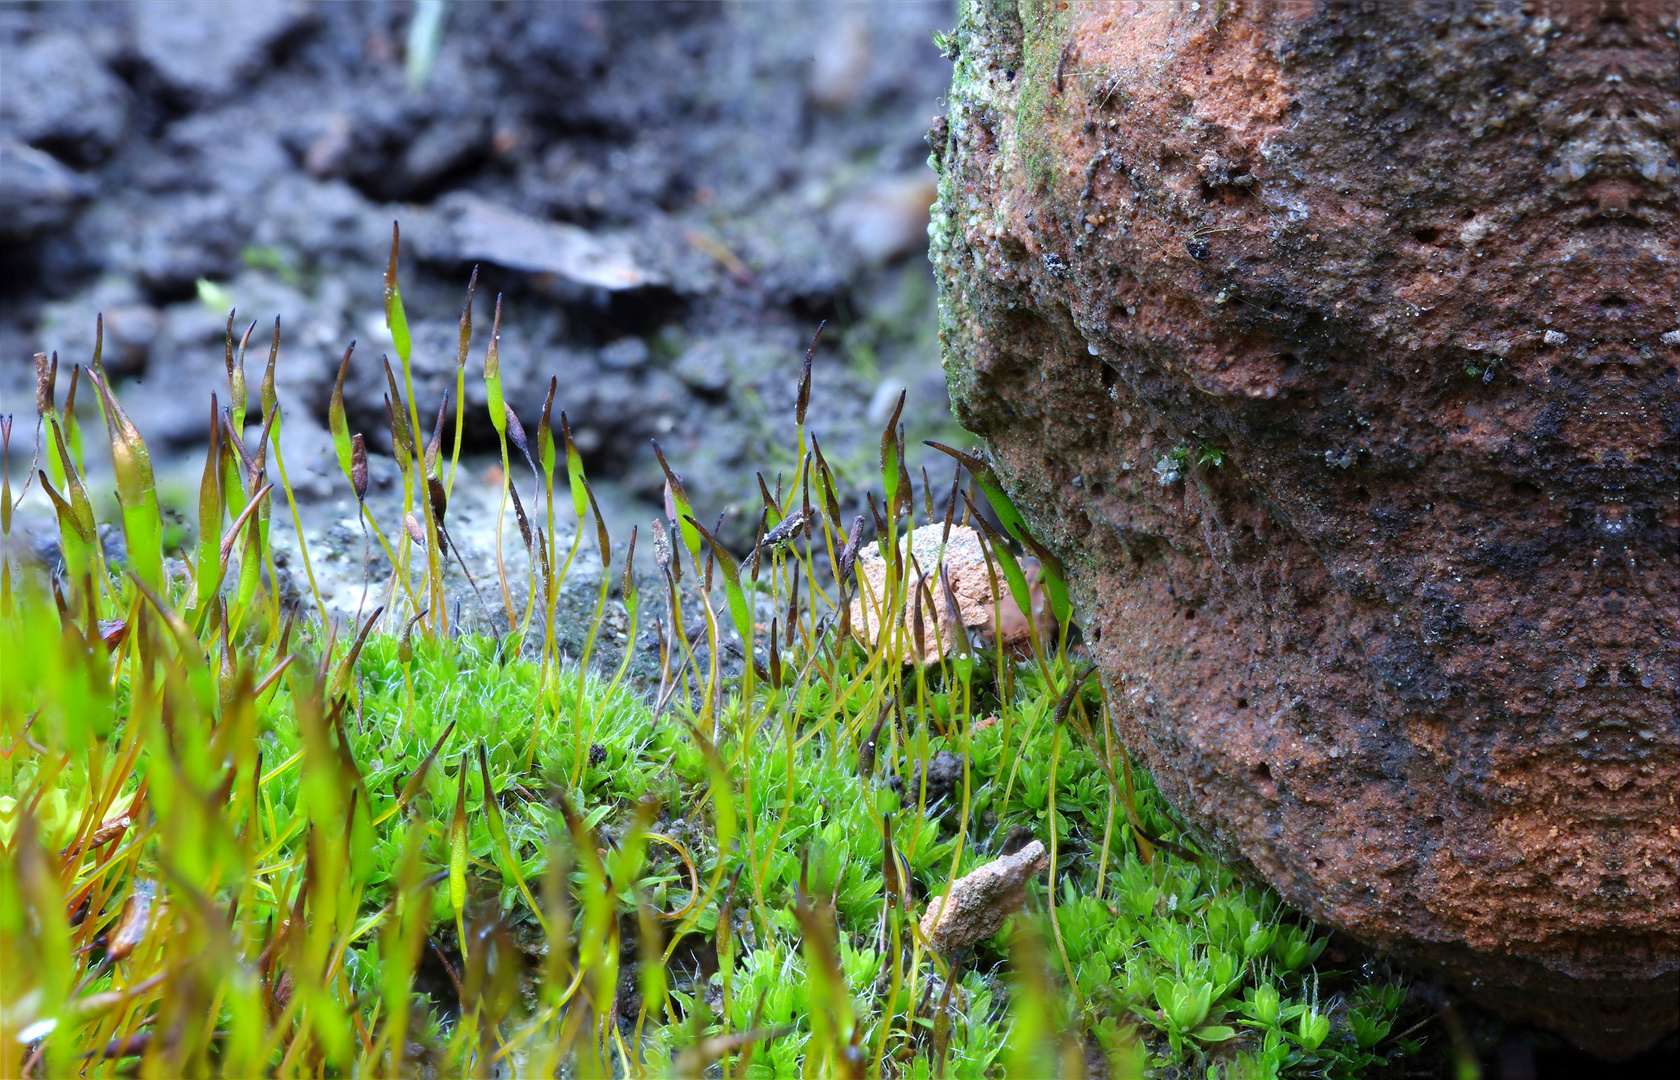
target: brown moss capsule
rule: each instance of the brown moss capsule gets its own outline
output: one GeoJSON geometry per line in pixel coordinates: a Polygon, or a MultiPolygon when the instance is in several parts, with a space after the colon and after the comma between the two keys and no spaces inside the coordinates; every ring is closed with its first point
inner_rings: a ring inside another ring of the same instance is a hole
{"type": "Polygon", "coordinates": [[[277,395],[275,384],[276,367],[281,337],[281,319],[276,316],[270,352],[260,386],[259,397],[265,417],[275,414],[277,395]]]}
{"type": "Polygon", "coordinates": [[[131,813],[126,811],[103,821],[89,836],[84,849],[91,851],[112,841],[124,834],[131,823],[131,813]]]}
{"type": "Polygon", "coordinates": [[[528,439],[525,429],[511,405],[504,403],[508,436],[522,455],[529,459],[528,439]]]}
{"type": "Polygon", "coordinates": [[[796,421],[800,428],[804,426],[810,398],[812,371],[814,352],[827,320],[823,320],[819,324],[805,355],[800,373],[796,398],[796,421]]]}
{"type": "Polygon", "coordinates": [[[522,542],[529,553],[532,549],[532,533],[530,524],[519,495],[516,485],[510,484],[506,487],[513,505],[522,542]]]}
{"type": "Polygon", "coordinates": [[[33,358],[37,376],[36,403],[38,415],[44,417],[55,410],[54,397],[54,388],[56,380],[57,354],[53,352],[50,361],[47,353],[34,353],[33,358]]]}
{"type": "Polygon", "coordinates": [[[666,531],[661,521],[656,518],[652,524],[654,539],[656,564],[663,570],[668,570],[671,564],[670,547],[666,531]]]}
{"type": "MultiPolygon", "coordinates": [[[[399,644],[399,662],[405,667],[411,664],[413,657],[412,633],[414,627],[427,613],[427,609],[423,609],[411,617],[405,625],[399,644]]],[[[431,759],[438,752],[435,745],[426,763],[429,764],[431,759]]],[[[449,734],[446,729],[445,735],[449,734]]]]}
{"type": "Polygon", "coordinates": [[[443,483],[435,476],[431,476],[426,479],[430,505],[434,521],[441,527],[445,519],[447,507],[447,495],[443,483]]]}
{"type": "Polygon", "coordinates": [[[354,491],[359,503],[364,502],[369,484],[369,469],[364,436],[360,432],[351,438],[351,478],[354,491]]]}
{"type": "Polygon", "coordinates": [[[155,883],[144,880],[137,880],[120,916],[116,927],[109,936],[107,944],[107,958],[112,961],[124,960],[144,940],[151,925],[157,892],[155,883]]]}
{"type": "Polygon", "coordinates": [[[849,538],[841,553],[838,577],[843,584],[851,576],[861,546],[865,522],[862,515],[857,515],[853,523],[849,538]]]}
{"type": "Polygon", "coordinates": [[[394,448],[405,468],[417,453],[416,437],[410,425],[405,404],[399,391],[393,370],[387,357],[382,356],[381,361],[387,381],[388,391],[387,411],[392,428],[394,448]]]}
{"type": "Polygon", "coordinates": [[[126,621],[118,619],[105,619],[98,622],[98,631],[99,637],[108,650],[114,650],[124,643],[130,626],[126,621]]]}
{"type": "Polygon", "coordinates": [[[440,402],[432,436],[425,449],[425,466],[428,473],[436,473],[441,450],[444,423],[449,399],[446,392],[440,402]]]}

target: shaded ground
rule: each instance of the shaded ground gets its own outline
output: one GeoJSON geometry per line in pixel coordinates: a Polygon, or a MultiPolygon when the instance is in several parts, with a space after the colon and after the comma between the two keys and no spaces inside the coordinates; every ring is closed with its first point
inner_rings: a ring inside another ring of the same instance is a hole
{"type": "Polygon", "coordinates": [[[819,319],[831,320],[818,357],[813,423],[835,463],[852,460],[861,487],[898,386],[911,385],[911,431],[946,423],[925,257],[926,206],[933,196],[925,136],[950,75],[930,36],[954,18],[947,4],[733,6],[709,4],[444,5],[431,64],[417,5],[30,4],[0,6],[3,282],[0,286],[0,409],[27,415],[33,402],[31,352],[57,349],[68,363],[89,357],[96,312],[106,315],[106,365],[129,380],[122,394],[155,449],[194,457],[205,436],[207,392],[225,388],[221,340],[228,306],[264,324],[279,314],[285,329],[279,383],[292,483],[307,501],[347,496],[322,430],[332,377],[346,344],[359,341],[346,392],[350,423],[376,449],[389,447],[378,356],[391,348],[380,310],[380,277],[393,219],[404,225],[402,284],[416,341],[415,390],[423,414],[454,384],[456,323],[471,266],[481,266],[469,384],[468,453],[492,448],[479,373],[495,293],[505,293],[501,363],[509,400],[532,425],[552,375],[592,474],[608,482],[609,514],[628,527],[661,484],[647,440],[658,437],[701,508],[749,507],[725,526],[739,542],[756,521],[754,469],[793,464],[773,439],[790,413],[797,362],[819,319]]]}

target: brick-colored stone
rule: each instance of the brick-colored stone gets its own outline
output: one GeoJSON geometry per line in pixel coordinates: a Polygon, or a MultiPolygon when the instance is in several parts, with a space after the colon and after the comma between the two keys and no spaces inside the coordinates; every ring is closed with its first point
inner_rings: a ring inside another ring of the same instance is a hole
{"type": "Polygon", "coordinates": [[[1203,4],[975,4],[964,11],[950,114],[934,129],[941,188],[932,226],[948,380],[961,422],[987,438],[999,474],[1040,538],[1061,556],[1126,740],[1205,840],[1314,915],[1513,1018],[1545,1023],[1606,1057],[1628,1055],[1675,1028],[1680,947],[1680,721],[1676,721],[1680,423],[1680,45],[1676,4],[1405,5],[1203,4]]]}

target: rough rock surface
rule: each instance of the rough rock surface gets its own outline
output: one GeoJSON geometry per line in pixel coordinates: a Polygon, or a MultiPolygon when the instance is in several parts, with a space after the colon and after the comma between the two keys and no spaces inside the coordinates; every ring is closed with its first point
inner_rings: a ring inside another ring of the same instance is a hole
{"type": "Polygon", "coordinates": [[[1049,868],[1049,856],[1042,842],[1034,839],[1022,850],[987,863],[953,882],[949,897],[936,897],[931,900],[919,924],[921,932],[935,949],[948,954],[965,948],[996,933],[1008,917],[1021,907],[1026,900],[1026,883],[1049,868]]]}
{"type": "Polygon", "coordinates": [[[1244,861],[1295,904],[1507,1014],[1549,1025],[1603,1056],[1629,1055],[1675,1026],[1680,943],[1677,679],[1680,377],[1680,8],[1616,3],[1441,7],[1189,4],[974,5],[964,15],[951,109],[934,157],[943,174],[932,230],[949,386],[962,423],[985,436],[1016,503],[1065,562],[1128,743],[1146,757],[1168,797],[1224,855],[1244,861]]]}
{"type": "MultiPolygon", "coordinates": [[[[953,655],[957,649],[956,620],[962,622],[969,648],[985,656],[1000,639],[1006,653],[1023,658],[1032,654],[1032,628],[1009,592],[1002,567],[988,567],[988,559],[974,528],[953,524],[948,533],[941,524],[922,525],[900,541],[900,550],[912,559],[911,580],[922,587],[920,599],[922,634],[920,646],[915,639],[916,616],[908,601],[902,603],[898,632],[906,646],[905,662],[928,663],[953,655]],[[951,618],[954,603],[957,620],[951,618]]],[[[862,550],[856,565],[860,596],[851,605],[850,624],[863,647],[872,649],[879,635],[881,607],[887,602],[887,566],[876,544],[862,550]]],[[[1037,585],[1037,565],[1025,567],[1041,641],[1053,641],[1054,624],[1037,585]]]]}

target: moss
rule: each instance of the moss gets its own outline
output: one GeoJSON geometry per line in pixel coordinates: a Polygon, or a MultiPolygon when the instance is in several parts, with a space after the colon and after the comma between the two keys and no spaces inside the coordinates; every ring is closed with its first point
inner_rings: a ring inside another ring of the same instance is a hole
{"type": "Polygon", "coordinates": [[[1071,21],[1071,5],[1050,0],[1023,0],[1021,21],[1024,30],[1023,67],[1014,118],[1019,166],[1034,190],[1047,194],[1055,184],[1054,156],[1050,147],[1050,130],[1063,113],[1062,91],[1067,85],[1063,68],[1071,21]]]}
{"type": "MultiPolygon", "coordinates": [[[[848,602],[831,556],[852,541],[831,518],[743,569],[721,545],[676,541],[689,591],[676,597],[626,595],[627,636],[651,622],[703,630],[661,635],[668,664],[655,702],[626,689],[622,673],[561,662],[560,642],[580,634],[587,657],[605,625],[607,572],[595,608],[481,637],[432,615],[442,547],[434,526],[398,571],[390,608],[343,635],[281,605],[260,574],[227,574],[221,495],[255,497],[261,474],[219,476],[213,456],[199,506],[202,561],[146,591],[92,551],[80,577],[7,562],[0,580],[0,745],[0,837],[24,887],[5,893],[6,1012],[29,1037],[0,1044],[0,1072],[73,1072],[114,1041],[149,1075],[334,1075],[432,1071],[605,1074],[609,1055],[636,1074],[699,1073],[724,1054],[723,1071],[746,1076],[893,1071],[902,1076],[1023,1074],[1095,1046],[1118,1075],[1152,1064],[1204,1073],[1344,1075],[1381,1060],[1369,1051],[1399,1016],[1401,987],[1313,968],[1328,939],[1277,899],[1196,853],[1110,731],[1101,692],[1078,677],[1066,634],[1022,660],[995,652],[908,670],[900,639],[865,648],[835,628],[848,602]],[[925,903],[1003,849],[1013,834],[1040,837],[1054,853],[1050,880],[1034,884],[1025,914],[966,956],[934,957],[912,928],[925,903]],[[744,678],[725,668],[724,610],[740,611],[744,678]],[[959,781],[932,779],[934,759],[964,762],[959,781]],[[518,655],[525,628],[543,638],[537,659],[518,655]],[[111,1013],[102,995],[125,987],[132,996],[111,1013]]],[[[555,553],[513,586],[523,596],[559,595],[555,553]]],[[[887,502],[893,533],[928,524],[915,498],[887,502]]],[[[805,489],[795,473],[773,515],[799,514],[805,489]]],[[[155,504],[121,488],[124,525],[155,504]]],[[[593,503],[580,460],[572,460],[579,508],[593,503]]],[[[672,501],[689,527],[702,518],[673,485],[672,501]]],[[[824,502],[821,473],[808,476],[812,503],[824,502]]],[[[797,435],[776,444],[803,464],[797,435]]]]}

